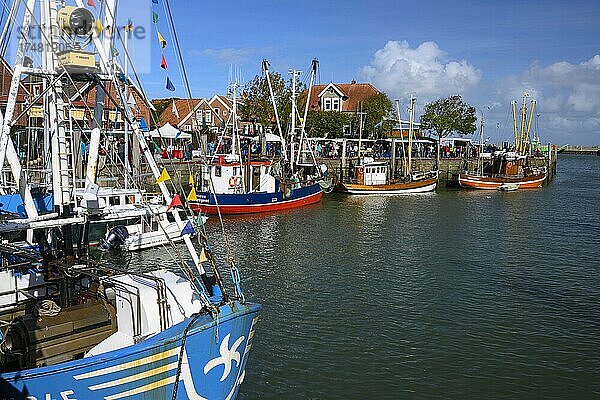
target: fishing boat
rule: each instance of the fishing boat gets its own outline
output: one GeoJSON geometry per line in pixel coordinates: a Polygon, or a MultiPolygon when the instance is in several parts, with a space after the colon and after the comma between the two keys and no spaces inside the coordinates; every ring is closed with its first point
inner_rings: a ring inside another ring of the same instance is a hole
{"type": "Polygon", "coordinates": [[[522,100],[520,129],[517,129],[517,122],[516,101],[512,101],[514,140],[514,149],[505,149],[484,154],[483,147],[484,120],[482,115],[480,130],[480,142],[477,160],[476,170],[459,173],[459,185],[464,188],[490,190],[512,190],[540,188],[546,180],[547,172],[545,167],[536,167],[532,165],[532,142],[530,138],[530,130],[536,103],[534,99],[531,103],[531,112],[527,122],[527,107],[526,100],[528,96],[526,93],[522,100]]]}
{"type": "MultiPolygon", "coordinates": [[[[206,214],[235,214],[277,211],[318,203],[323,195],[323,190],[332,189],[332,183],[325,178],[327,170],[325,165],[318,165],[312,148],[306,137],[304,124],[297,125],[296,117],[299,113],[296,101],[296,81],[299,71],[292,71],[292,109],[291,126],[287,142],[283,137],[275,100],[271,86],[268,61],[264,60],[263,67],[270,90],[272,104],[274,108],[282,151],[279,156],[267,158],[252,157],[249,144],[246,158],[242,154],[242,146],[239,131],[237,127],[237,82],[230,86],[232,97],[233,111],[230,115],[232,128],[228,145],[229,153],[217,153],[211,157],[211,161],[202,167],[201,188],[196,193],[194,201],[189,201],[192,210],[206,214]]],[[[313,60],[311,71],[309,94],[317,71],[318,60],[313,60]]],[[[217,148],[224,148],[225,133],[221,135],[217,148]]],[[[304,111],[304,122],[308,111],[308,103],[304,111]]]]}
{"type": "MultiPolygon", "coordinates": [[[[390,166],[388,161],[377,161],[370,157],[361,157],[362,121],[362,113],[361,118],[358,149],[359,163],[351,168],[347,177],[338,182],[337,189],[342,192],[354,195],[397,195],[423,193],[434,191],[437,185],[438,175],[437,171],[416,172],[412,170],[412,147],[414,120],[414,105],[416,100],[411,95],[410,106],[410,114],[408,144],[408,150],[401,152],[406,159],[406,168],[401,177],[395,177],[395,171],[390,166]]],[[[398,121],[401,125],[399,101],[397,102],[398,121]]]]}
{"type": "Polygon", "coordinates": [[[114,26],[115,1],[105,0],[89,10],[78,0],[72,5],[51,0],[13,1],[4,32],[10,31],[17,16],[23,15],[18,49],[26,49],[30,28],[49,33],[42,36],[42,63],[38,67],[25,62],[26,50],[17,52],[8,105],[0,115],[1,137],[0,165],[8,164],[12,178],[19,186],[25,217],[0,219],[0,398],[17,400],[60,399],[112,400],[121,399],[234,399],[245,377],[248,355],[252,345],[260,306],[247,301],[241,289],[239,270],[232,256],[226,262],[233,281],[226,286],[218,261],[204,234],[197,236],[197,244],[192,241],[195,228],[183,218],[155,160],[125,95],[125,84],[116,77],[122,74],[117,56],[110,53],[110,35],[89,35],[97,22],[94,11],[103,17],[102,26],[114,26]],[[79,144],[64,127],[69,104],[66,88],[74,80],[99,89],[111,83],[114,89],[113,101],[118,102],[156,182],[166,211],[178,228],[185,246],[169,248],[174,255],[170,261],[134,272],[129,267],[112,264],[90,253],[88,240],[90,223],[98,209],[97,162],[101,129],[92,129],[85,190],[85,207],[78,211],[73,170],[74,153],[79,144]],[[44,81],[47,90],[40,96],[49,115],[43,122],[51,140],[50,180],[53,212],[39,213],[32,192],[32,177],[24,172],[8,130],[15,111],[15,95],[21,74],[35,75],[44,81]],[[53,51],[67,40],[71,43],[82,37],[80,46],[62,58],[53,51]],[[22,246],[10,239],[27,231],[28,246],[22,246]]]}

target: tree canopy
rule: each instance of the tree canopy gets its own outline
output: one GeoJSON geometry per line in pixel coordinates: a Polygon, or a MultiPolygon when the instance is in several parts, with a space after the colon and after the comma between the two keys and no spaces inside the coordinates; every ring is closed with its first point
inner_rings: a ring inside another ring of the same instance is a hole
{"type": "Polygon", "coordinates": [[[385,117],[389,116],[392,110],[392,103],[385,93],[379,93],[366,99],[365,99],[362,105],[362,110],[365,114],[364,127],[364,131],[371,136],[374,136],[376,130],[375,126],[382,122],[385,117]]]}
{"type": "MultiPolygon", "coordinates": [[[[268,84],[266,77],[257,75],[254,79],[246,84],[243,91],[243,103],[240,108],[240,114],[242,119],[249,120],[255,120],[264,126],[276,126],[276,120],[268,84]]],[[[275,72],[270,72],[271,83],[279,116],[281,121],[281,127],[284,134],[291,116],[291,89],[292,85],[291,78],[287,83],[279,73],[275,72]]],[[[302,92],[303,86],[297,82],[297,92],[302,92]]]]}
{"type": "Polygon", "coordinates": [[[454,95],[443,99],[439,99],[433,102],[426,104],[424,109],[425,111],[421,118],[422,129],[435,131],[439,138],[445,137],[452,133],[456,133],[462,135],[472,134],[477,130],[476,125],[476,112],[475,108],[465,103],[460,95],[454,95]]]}
{"type": "Polygon", "coordinates": [[[343,136],[343,132],[344,126],[349,125],[351,120],[350,116],[344,113],[335,111],[309,111],[306,123],[306,130],[308,135],[314,137],[325,137],[334,138],[343,136]]]}

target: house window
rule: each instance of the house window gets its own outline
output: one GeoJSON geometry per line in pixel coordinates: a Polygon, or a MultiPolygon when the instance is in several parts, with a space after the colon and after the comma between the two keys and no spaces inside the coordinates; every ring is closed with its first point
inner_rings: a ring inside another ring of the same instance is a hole
{"type": "Polygon", "coordinates": [[[189,131],[191,130],[191,126],[189,125],[184,125],[184,129],[185,131],[189,131]]]}
{"type": "Polygon", "coordinates": [[[196,113],[196,120],[200,122],[201,121],[202,121],[203,114],[203,110],[197,110],[196,113]]]}
{"type": "Polygon", "coordinates": [[[214,111],[217,116],[220,115],[220,111],[222,111],[218,108],[215,108],[214,111]]]}
{"type": "Polygon", "coordinates": [[[330,111],[332,108],[332,99],[330,98],[324,98],[324,108],[323,106],[324,111],[330,111]]]}
{"type": "Polygon", "coordinates": [[[338,98],[333,98],[332,100],[331,98],[332,106],[331,104],[331,109],[334,111],[341,111],[340,103],[340,99],[338,98]]]}
{"type": "Polygon", "coordinates": [[[210,123],[212,119],[212,115],[209,110],[206,110],[205,114],[205,118],[206,122],[209,122],[210,123]]]}

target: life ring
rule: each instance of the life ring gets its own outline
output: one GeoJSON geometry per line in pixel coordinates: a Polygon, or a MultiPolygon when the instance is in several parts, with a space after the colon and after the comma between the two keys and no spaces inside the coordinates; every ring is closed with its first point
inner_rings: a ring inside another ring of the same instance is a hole
{"type": "Polygon", "coordinates": [[[231,176],[229,179],[229,186],[231,187],[235,187],[237,182],[237,178],[235,176],[231,176]]]}

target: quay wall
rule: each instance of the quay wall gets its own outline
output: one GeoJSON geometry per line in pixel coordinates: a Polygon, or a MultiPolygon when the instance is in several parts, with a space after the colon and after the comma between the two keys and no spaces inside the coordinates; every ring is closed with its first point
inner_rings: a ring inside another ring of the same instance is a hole
{"type": "MultiPolygon", "coordinates": [[[[183,195],[187,195],[190,189],[189,180],[190,174],[197,176],[202,164],[200,160],[196,159],[191,161],[175,161],[169,160],[159,161],[159,168],[166,168],[172,179],[168,183],[171,189],[183,195]]],[[[477,161],[473,159],[457,158],[441,158],[439,161],[439,177],[440,185],[447,186],[457,186],[459,173],[466,168],[470,169],[474,169],[474,164],[477,161]]],[[[548,180],[552,180],[556,173],[557,167],[556,150],[550,152],[550,156],[535,157],[531,159],[534,167],[539,167],[546,166],[548,173],[548,180]]],[[[138,181],[150,193],[158,192],[158,188],[152,175],[149,168],[142,166],[138,176],[138,181]]],[[[339,178],[341,170],[341,158],[317,158],[317,162],[326,165],[330,174],[336,178],[339,178]]],[[[413,171],[424,171],[435,170],[437,162],[436,159],[428,158],[413,158],[413,171]]],[[[356,164],[359,160],[355,157],[347,157],[346,161],[356,164]]]]}

